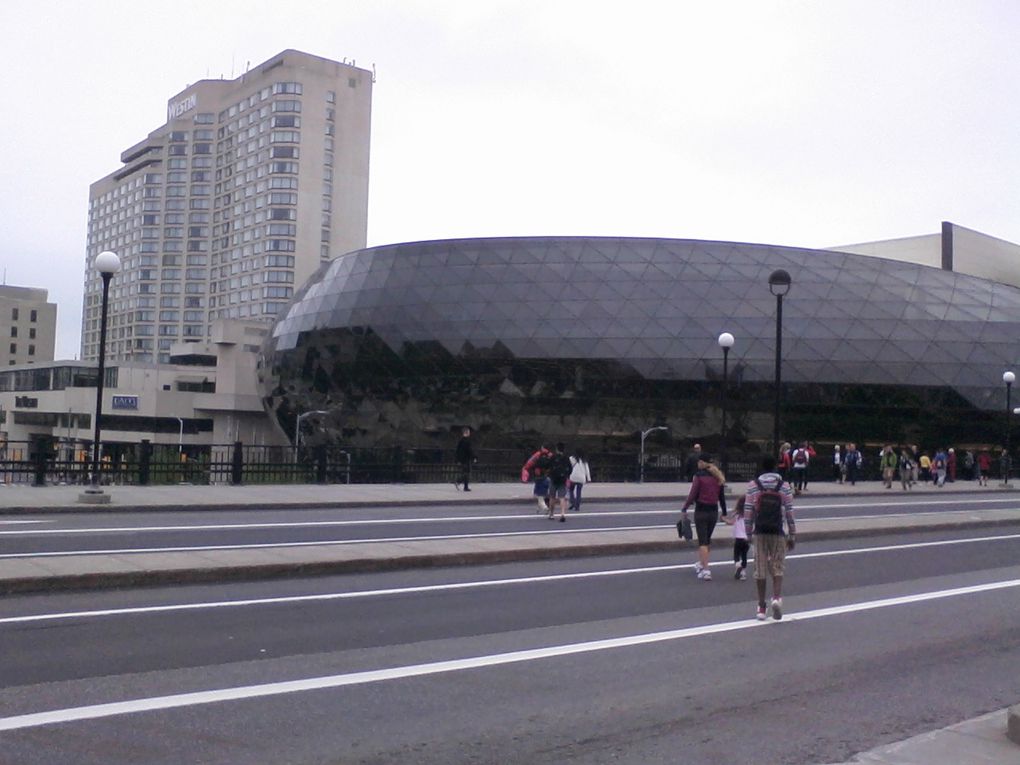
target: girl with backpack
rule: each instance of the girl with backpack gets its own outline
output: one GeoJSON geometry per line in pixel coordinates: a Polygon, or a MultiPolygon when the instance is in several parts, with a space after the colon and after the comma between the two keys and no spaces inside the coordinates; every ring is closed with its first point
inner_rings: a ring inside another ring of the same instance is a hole
{"type": "Polygon", "coordinates": [[[711,537],[721,513],[725,516],[727,511],[724,492],[725,478],[721,471],[712,463],[711,456],[703,452],[698,461],[699,470],[695,474],[688,497],[681,510],[682,517],[686,517],[687,510],[693,503],[695,507],[694,522],[697,536],[699,561],[694,565],[698,580],[708,581],[712,579],[709,564],[711,537]]]}

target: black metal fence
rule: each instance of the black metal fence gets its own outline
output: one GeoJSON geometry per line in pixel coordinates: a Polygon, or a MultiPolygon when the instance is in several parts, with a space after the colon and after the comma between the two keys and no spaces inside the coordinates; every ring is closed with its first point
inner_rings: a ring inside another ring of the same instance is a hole
{"type": "MultiPolygon", "coordinates": [[[[100,468],[100,483],[129,485],[214,484],[237,485],[303,483],[453,483],[461,473],[452,449],[389,447],[361,448],[270,446],[246,445],[242,443],[196,446],[156,445],[145,441],[135,444],[104,444],[100,468]]],[[[41,485],[90,483],[92,454],[87,445],[63,443],[55,439],[39,439],[32,442],[10,442],[0,448],[0,482],[41,485]]],[[[686,453],[646,453],[643,471],[637,453],[615,452],[588,455],[594,482],[674,482],[684,480],[686,453]]],[[[520,482],[522,465],[530,455],[516,450],[478,450],[478,461],[471,467],[473,483],[520,482]]],[[[730,482],[750,480],[759,470],[760,454],[730,454],[725,468],[730,482]]],[[[831,466],[819,458],[809,468],[809,481],[832,481],[831,466]]],[[[862,480],[879,480],[877,461],[871,461],[858,477],[862,480]]]]}

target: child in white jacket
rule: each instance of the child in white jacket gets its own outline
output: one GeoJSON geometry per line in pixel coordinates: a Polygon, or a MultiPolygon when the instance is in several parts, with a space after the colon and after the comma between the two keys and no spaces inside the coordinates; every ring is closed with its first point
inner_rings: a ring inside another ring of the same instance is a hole
{"type": "Polygon", "coordinates": [[[745,496],[741,495],[737,500],[733,513],[723,516],[724,522],[733,526],[732,534],[734,542],[733,550],[735,566],[734,578],[740,580],[746,580],[747,556],[750,548],[750,544],[745,523],[745,496]]]}

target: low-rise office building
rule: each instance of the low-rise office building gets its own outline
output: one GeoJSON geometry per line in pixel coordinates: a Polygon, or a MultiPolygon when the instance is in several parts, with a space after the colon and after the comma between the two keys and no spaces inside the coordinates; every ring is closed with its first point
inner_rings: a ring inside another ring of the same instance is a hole
{"type": "MultiPolygon", "coordinates": [[[[286,441],[271,427],[256,390],[255,355],[266,332],[265,326],[237,321],[222,320],[215,323],[210,341],[199,343],[180,343],[171,349],[171,363],[117,362],[107,365],[103,396],[102,439],[104,451],[111,455],[147,440],[155,445],[172,445],[185,452],[196,452],[211,445],[241,442],[252,445],[278,445],[286,441]]],[[[75,361],[52,361],[0,370],[0,418],[2,438],[10,459],[26,459],[32,442],[42,438],[50,443],[61,459],[87,460],[93,438],[98,370],[95,363],[75,361]]]]}

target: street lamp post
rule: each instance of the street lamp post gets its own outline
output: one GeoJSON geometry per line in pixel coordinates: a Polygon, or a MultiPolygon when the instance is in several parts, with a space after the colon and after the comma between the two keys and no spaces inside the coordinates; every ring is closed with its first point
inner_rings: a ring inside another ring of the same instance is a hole
{"type": "Polygon", "coordinates": [[[722,471],[726,473],[728,468],[727,445],[727,410],[728,388],[728,354],[735,341],[734,336],[726,331],[718,336],[718,344],[723,350],[723,372],[721,402],[721,443],[720,447],[722,471]]]}
{"type": "Polygon", "coordinates": [[[78,497],[80,501],[92,503],[108,503],[110,499],[109,495],[105,494],[100,484],[101,424],[103,395],[105,376],[105,355],[109,294],[109,287],[112,276],[120,270],[121,262],[116,253],[109,251],[103,251],[93,260],[93,266],[102,276],[102,291],[100,329],[98,356],[98,373],[95,414],[93,449],[90,485],[83,494],[78,497]]]}
{"type": "Polygon", "coordinates": [[[297,415],[296,422],[294,445],[294,464],[297,464],[301,440],[301,425],[303,420],[308,417],[316,415],[326,415],[330,412],[326,410],[312,410],[297,415]]]}
{"type": "Polygon", "coordinates": [[[1003,466],[1003,485],[1009,488],[1009,482],[1011,462],[1011,423],[1010,419],[1012,410],[1011,403],[1011,387],[1017,376],[1011,371],[1006,371],[1002,377],[1006,387],[1005,452],[1002,462],[1003,466]]]}
{"type": "Polygon", "coordinates": [[[641,432],[640,446],[639,471],[639,483],[643,483],[644,473],[644,445],[647,435],[655,431],[669,430],[666,426],[655,426],[641,432]]]}
{"type": "Polygon", "coordinates": [[[774,424],[773,433],[773,454],[778,456],[779,444],[781,405],[781,364],[782,342],[782,311],[783,297],[788,293],[792,281],[789,273],[783,269],[777,269],[770,274],[768,281],[770,292],[777,298],[776,323],[775,378],[774,424]]]}

